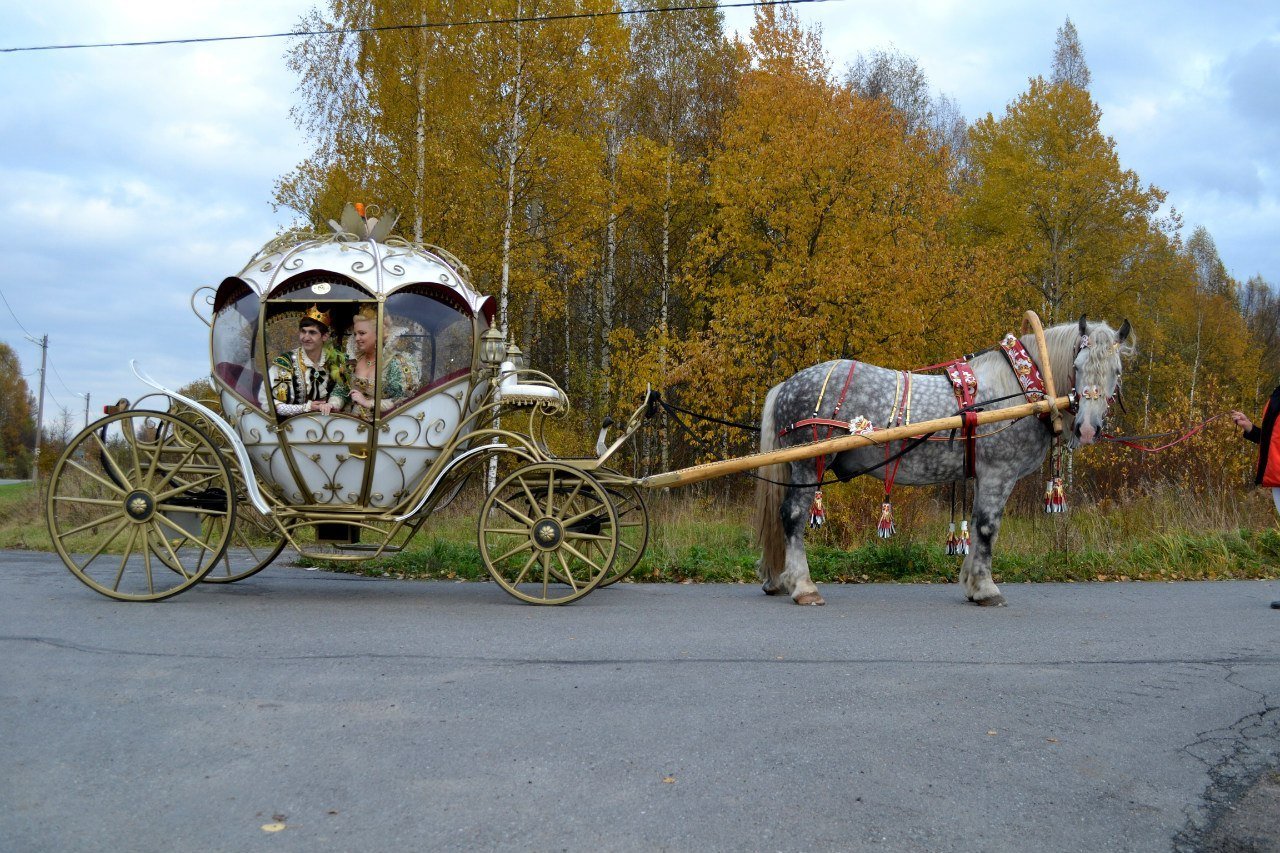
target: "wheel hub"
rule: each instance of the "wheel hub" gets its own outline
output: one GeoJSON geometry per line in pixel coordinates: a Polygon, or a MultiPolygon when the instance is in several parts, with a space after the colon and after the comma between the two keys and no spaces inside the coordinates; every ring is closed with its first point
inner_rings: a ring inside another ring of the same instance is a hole
{"type": "Polygon", "coordinates": [[[559,522],[550,518],[543,518],[534,524],[532,531],[532,538],[536,547],[545,551],[549,551],[557,549],[563,539],[563,529],[559,522]]]}
{"type": "Polygon", "coordinates": [[[135,490],[127,495],[124,500],[124,507],[127,514],[133,521],[141,523],[149,520],[155,512],[155,501],[151,494],[143,490],[135,490]]]}

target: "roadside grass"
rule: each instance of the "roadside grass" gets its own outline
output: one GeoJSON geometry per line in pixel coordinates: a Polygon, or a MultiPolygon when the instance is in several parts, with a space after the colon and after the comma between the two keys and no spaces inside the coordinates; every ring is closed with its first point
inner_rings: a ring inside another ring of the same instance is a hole
{"type": "MultiPolygon", "coordinates": [[[[1051,515],[1014,508],[1005,517],[992,568],[997,583],[1030,582],[1147,581],[1280,578],[1280,533],[1269,497],[1258,491],[1216,502],[1191,501],[1173,489],[1122,501],[1079,502],[1068,513],[1051,515]]],[[[759,555],[749,523],[751,509],[746,498],[712,490],[691,493],[650,494],[651,536],[646,552],[627,582],[756,583],[755,565],[759,555]]],[[[956,580],[961,558],[946,556],[942,541],[948,514],[941,502],[931,498],[905,503],[899,535],[883,540],[875,538],[873,508],[858,506],[806,537],[811,574],[817,583],[950,583],[956,580]]],[[[455,504],[431,517],[404,552],[362,563],[302,562],[346,572],[403,578],[484,580],[488,578],[476,544],[477,496],[464,494],[455,504]]],[[[42,500],[32,484],[0,485],[0,548],[51,550],[42,500]]]]}

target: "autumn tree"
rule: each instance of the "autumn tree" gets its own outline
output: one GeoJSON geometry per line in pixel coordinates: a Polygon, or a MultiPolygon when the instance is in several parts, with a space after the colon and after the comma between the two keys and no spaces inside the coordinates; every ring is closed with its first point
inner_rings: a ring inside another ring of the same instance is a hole
{"type": "Polygon", "coordinates": [[[33,414],[33,398],[23,375],[20,362],[14,350],[6,343],[0,341],[0,471],[6,476],[22,478],[30,476],[31,452],[35,436],[35,424],[33,414]]]}
{"type": "MultiPolygon", "coordinates": [[[[669,367],[669,342],[684,335],[688,327],[688,300],[675,289],[677,271],[684,266],[692,235],[701,227],[709,211],[706,176],[708,159],[718,142],[724,113],[733,98],[745,58],[743,47],[725,36],[721,11],[713,8],[638,16],[631,28],[631,69],[623,112],[626,136],[620,153],[618,223],[625,240],[627,323],[614,331],[624,351],[616,367],[622,381],[631,380],[624,393],[637,391],[647,381],[663,392],[669,367]]],[[[662,469],[670,469],[670,444],[666,415],[660,420],[659,455],[662,469]]]]}
{"type": "Polygon", "coordinates": [[[738,100],[726,119],[721,148],[710,164],[715,215],[696,241],[687,281],[706,315],[705,332],[691,341],[681,370],[682,392],[708,408],[745,420],[756,416],[766,388],[799,368],[834,357],[852,357],[908,365],[957,351],[992,320],[991,305],[1001,282],[980,254],[969,254],[948,243],[943,225],[953,208],[946,156],[923,133],[904,133],[900,118],[883,99],[872,100],[833,80],[817,34],[801,27],[791,9],[759,9],[751,35],[751,68],[744,74],[738,100]]]}
{"type": "Polygon", "coordinates": [[[1050,324],[1089,310],[1096,314],[1112,310],[1133,287],[1128,274],[1135,250],[1145,244],[1165,194],[1154,186],[1143,187],[1136,173],[1121,167],[1113,139],[1100,133],[1100,112],[1087,91],[1067,82],[1051,83],[1037,76],[998,120],[990,114],[975,123],[970,132],[970,180],[965,189],[964,222],[971,240],[1005,254],[1017,269],[1033,304],[1050,324]]]}
{"type": "Polygon", "coordinates": [[[1088,90],[1091,82],[1091,73],[1085,60],[1083,48],[1080,43],[1077,29],[1068,17],[1056,33],[1051,80],[1055,84],[1067,83],[1083,90],[1088,90]]]}
{"type": "Polygon", "coordinates": [[[928,77],[915,59],[893,48],[860,54],[846,72],[845,82],[858,94],[869,99],[883,98],[900,115],[905,133],[928,133],[939,147],[948,147],[957,165],[963,160],[967,142],[967,123],[955,102],[947,96],[933,94],[928,77]]]}

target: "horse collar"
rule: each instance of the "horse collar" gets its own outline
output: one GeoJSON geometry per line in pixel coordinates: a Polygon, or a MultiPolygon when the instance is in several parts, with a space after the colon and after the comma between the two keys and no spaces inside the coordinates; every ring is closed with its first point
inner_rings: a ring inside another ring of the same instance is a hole
{"type": "Polygon", "coordinates": [[[1039,369],[1020,340],[1014,334],[1010,333],[1005,336],[1000,345],[1017,379],[1028,402],[1034,402],[1044,399],[1047,395],[1045,383],[1039,369]]]}

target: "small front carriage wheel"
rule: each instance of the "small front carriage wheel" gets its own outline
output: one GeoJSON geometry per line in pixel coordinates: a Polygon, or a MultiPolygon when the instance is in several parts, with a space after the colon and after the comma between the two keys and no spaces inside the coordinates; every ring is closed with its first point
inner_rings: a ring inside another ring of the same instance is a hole
{"type": "Polygon", "coordinates": [[[236,521],[233,477],[223,457],[204,434],[182,419],[164,412],[128,411],[111,415],[89,426],[72,440],[56,464],[48,488],[46,514],[54,549],[77,578],[101,594],[121,600],[152,601],[175,595],[200,582],[222,556],[236,521]]]}
{"type": "Polygon", "coordinates": [[[501,480],[482,505],[479,523],[479,545],[482,558],[491,576],[510,594],[527,602],[539,604],[566,604],[587,595],[604,579],[618,551],[618,518],[608,492],[589,475],[562,463],[544,462],[523,466],[501,480]]]}

